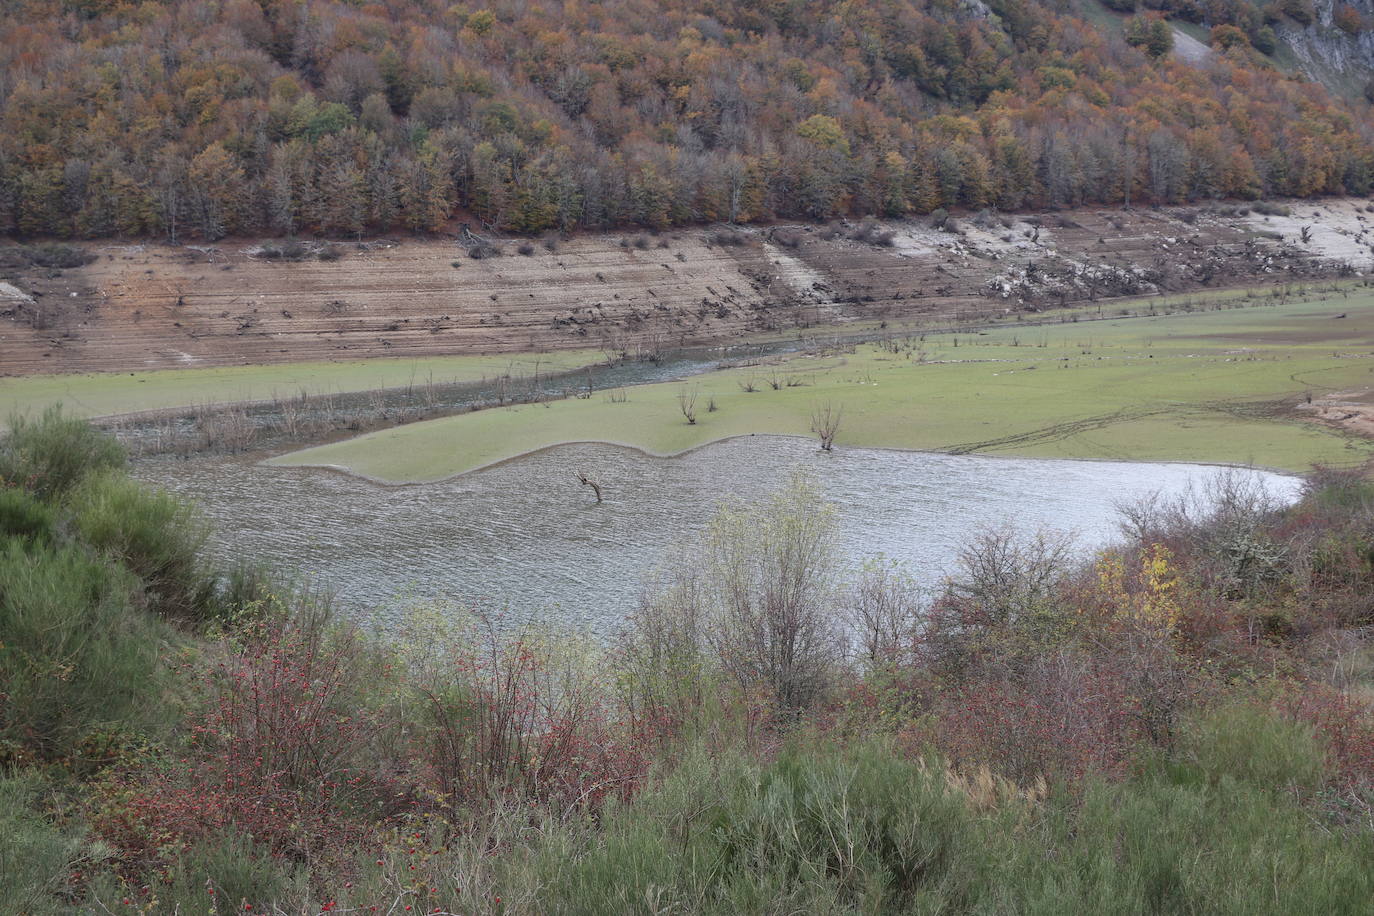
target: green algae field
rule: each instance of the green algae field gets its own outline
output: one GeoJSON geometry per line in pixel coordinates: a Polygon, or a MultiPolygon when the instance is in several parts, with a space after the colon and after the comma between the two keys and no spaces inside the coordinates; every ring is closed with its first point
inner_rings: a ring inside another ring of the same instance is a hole
{"type": "Polygon", "coordinates": [[[1370,459],[1374,443],[1339,427],[1315,422],[1311,405],[1330,395],[1374,387],[1374,296],[1362,292],[1316,302],[1264,304],[1166,316],[1087,320],[956,333],[894,333],[886,340],[719,370],[679,382],[640,386],[585,398],[515,406],[407,425],[280,456],[272,464],[334,467],[382,481],[399,483],[440,479],[567,441],[602,441],[632,446],[654,454],[676,454],[718,439],[755,434],[810,435],[817,410],[844,411],[836,444],[1043,457],[1237,463],[1297,471],[1318,464],[1357,466],[1370,459]]]}
{"type": "Polygon", "coordinates": [[[331,362],[303,362],[210,368],[169,369],[144,372],[98,373],[0,378],[0,422],[12,412],[30,413],[60,402],[68,414],[88,418],[138,412],[296,397],[302,395],[315,396],[432,384],[467,383],[504,375],[520,376],[567,371],[594,363],[604,358],[597,350],[569,350],[548,354],[507,354],[395,359],[378,358],[331,362]]]}

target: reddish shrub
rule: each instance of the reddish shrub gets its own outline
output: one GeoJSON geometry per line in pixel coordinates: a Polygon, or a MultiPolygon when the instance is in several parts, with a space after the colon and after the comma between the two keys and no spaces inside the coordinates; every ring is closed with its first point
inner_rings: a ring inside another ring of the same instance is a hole
{"type": "Polygon", "coordinates": [[[1061,657],[1038,667],[1022,680],[993,680],[970,684],[944,700],[936,711],[930,731],[907,736],[932,743],[956,765],[983,765],[1022,784],[1039,776],[1075,781],[1090,773],[1121,774],[1144,736],[1142,709],[1121,678],[1109,672],[1097,671],[1073,658],[1061,657]]]}
{"type": "Polygon", "coordinates": [[[472,637],[440,650],[440,666],[418,679],[428,721],[416,732],[416,757],[426,762],[438,796],[446,806],[483,805],[495,796],[513,794],[566,804],[597,805],[608,795],[627,796],[649,767],[648,745],[636,739],[635,732],[612,713],[608,698],[613,695],[607,686],[581,669],[576,659],[561,658],[545,641],[527,633],[504,638],[491,621],[482,620],[472,637]]]}
{"type": "Polygon", "coordinates": [[[1321,684],[1307,684],[1287,693],[1279,703],[1282,711],[1312,726],[1325,745],[1328,753],[1327,765],[1331,777],[1337,784],[1345,786],[1374,785],[1374,703],[1353,697],[1346,692],[1321,684]]]}
{"type": "Polygon", "coordinates": [[[324,633],[274,624],[244,643],[236,654],[214,668],[214,699],[192,726],[192,746],[186,760],[171,767],[145,763],[127,769],[110,780],[95,821],[98,832],[120,849],[127,863],[149,865],[164,861],[196,841],[236,826],[276,853],[304,859],[322,857],[365,834],[375,823],[398,810],[397,799],[406,797],[406,788],[387,776],[373,743],[386,724],[383,716],[369,709],[357,693],[367,661],[357,633],[348,631],[324,633]]]}

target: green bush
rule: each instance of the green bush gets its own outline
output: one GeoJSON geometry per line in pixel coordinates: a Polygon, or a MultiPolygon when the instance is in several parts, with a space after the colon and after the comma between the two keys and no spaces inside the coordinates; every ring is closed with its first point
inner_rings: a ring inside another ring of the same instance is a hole
{"type": "Polygon", "coordinates": [[[751,913],[777,912],[1274,913],[1358,913],[1374,892],[1374,834],[1340,835],[1321,828],[1294,799],[1264,790],[1311,754],[1265,750],[1273,742],[1303,744],[1300,736],[1275,737],[1269,725],[1251,719],[1236,725],[1271,732],[1252,747],[1266,763],[1248,773],[1227,757],[1226,769],[1244,778],[1198,779],[1195,769],[1159,765],[1124,783],[1093,782],[1081,796],[1061,792],[1036,801],[1010,795],[952,788],[939,764],[920,766],[879,747],[787,755],[763,769],[732,756],[714,762],[696,754],[662,784],[604,818],[599,835],[545,829],[533,874],[512,867],[505,892],[515,899],[537,894],[536,911],[751,913]],[[1178,782],[1184,770],[1195,778],[1178,782]]]}
{"type": "Polygon", "coordinates": [[[762,770],[736,757],[714,762],[698,755],[655,790],[610,817],[602,843],[573,861],[562,846],[542,860],[541,884],[547,889],[540,908],[552,912],[631,912],[653,899],[659,911],[725,913],[790,912],[908,912],[966,903],[973,878],[985,865],[977,822],[963,797],[948,787],[941,767],[928,768],[902,759],[879,747],[863,747],[846,753],[788,754],[762,770]]]}
{"type": "Polygon", "coordinates": [[[41,779],[34,773],[0,776],[0,912],[41,916],[69,911],[57,898],[71,867],[82,855],[82,844],[79,839],[65,835],[33,808],[44,788],[41,779]]]}
{"type": "Polygon", "coordinates": [[[159,679],[157,655],[159,635],[151,620],[129,608],[128,598],[136,583],[127,573],[74,547],[26,549],[21,542],[12,540],[0,547],[0,697],[0,757],[81,760],[106,733],[139,727],[155,715],[159,679]]]}
{"type": "Polygon", "coordinates": [[[60,405],[52,405],[37,420],[18,414],[10,416],[8,433],[0,443],[0,482],[28,487],[44,499],[51,499],[67,492],[89,474],[97,470],[122,468],[127,460],[123,448],[109,435],[94,428],[86,421],[64,415],[60,405]]]}
{"type": "Polygon", "coordinates": [[[1308,725],[1276,716],[1254,703],[1237,703],[1222,706],[1185,723],[1181,732],[1176,758],[1183,768],[1176,768],[1176,775],[1185,781],[1198,777],[1214,784],[1227,779],[1250,785],[1262,791],[1293,790],[1310,793],[1320,784],[1324,767],[1324,752],[1308,725]]]}
{"type": "Polygon", "coordinates": [[[8,536],[43,543],[51,542],[55,535],[56,527],[56,513],[53,508],[40,502],[26,490],[14,487],[0,488],[0,538],[8,536]]]}
{"type": "Polygon", "coordinates": [[[75,527],[84,543],[126,565],[142,580],[151,609],[169,618],[194,619],[203,616],[212,603],[213,581],[203,568],[198,555],[209,529],[192,506],[163,491],[151,490],[119,473],[107,472],[90,476],[69,496],[75,527]]]}
{"type": "Polygon", "coordinates": [[[1363,913],[1374,889],[1374,837],[1367,833],[1345,837],[1322,828],[1297,803],[1241,783],[1181,785],[1149,774],[1118,787],[1099,783],[1089,789],[1080,805],[1060,798],[1048,804],[1031,832],[1005,834],[998,855],[1004,862],[990,885],[983,888],[983,908],[1002,912],[1085,913],[1238,913],[1363,913]]]}
{"type": "Polygon", "coordinates": [[[251,838],[237,833],[228,833],[214,839],[199,843],[177,856],[168,874],[168,886],[159,892],[159,900],[166,912],[195,913],[205,911],[211,902],[219,903],[221,912],[246,912],[245,906],[253,906],[252,912],[268,912],[272,904],[281,905],[308,897],[304,878],[288,861],[272,857],[266,850],[256,847],[251,838]],[[216,890],[214,896],[208,893],[209,888],[216,890]]]}

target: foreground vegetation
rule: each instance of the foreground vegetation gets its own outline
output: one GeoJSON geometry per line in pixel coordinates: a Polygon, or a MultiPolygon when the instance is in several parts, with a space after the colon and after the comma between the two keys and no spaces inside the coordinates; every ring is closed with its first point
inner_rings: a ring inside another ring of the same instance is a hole
{"type": "Polygon", "coordinates": [[[759,504],[725,506],[699,542],[666,559],[637,613],[613,645],[592,645],[552,627],[519,627],[480,609],[418,608],[401,631],[384,637],[331,617],[323,598],[256,573],[206,569],[195,551],[205,531],[192,510],[126,479],[118,447],[58,412],[14,422],[0,452],[0,910],[13,913],[1080,912],[1363,912],[1374,891],[1374,653],[1364,635],[1374,623],[1374,484],[1346,473],[1316,472],[1297,506],[1278,507],[1242,476],[1199,498],[1124,507],[1122,544],[1080,559],[1052,537],[993,531],[964,548],[959,574],[933,595],[920,592],[903,569],[877,562],[850,578],[838,567],[833,514],[804,477],[759,504]]]}
{"type": "Polygon", "coordinates": [[[1348,467],[1367,461],[1373,448],[1368,440],[1347,436],[1303,419],[1296,405],[1317,395],[1374,384],[1365,344],[1374,332],[1374,295],[1360,288],[1323,301],[1276,304],[1277,298],[1227,299],[1216,310],[1153,317],[1079,321],[1093,313],[1068,314],[1060,324],[1004,326],[983,331],[937,334],[895,331],[881,343],[810,352],[781,362],[741,366],[674,383],[644,386],[577,400],[516,406],[394,428],[276,458],[281,465],[327,465],[388,482],[434,480],[559,443],[592,440],[625,444],[657,454],[674,454],[714,440],[758,433],[809,435],[826,405],[842,413],[839,444],[1057,457],[1236,462],[1298,471],[1317,462],[1348,467]]]}

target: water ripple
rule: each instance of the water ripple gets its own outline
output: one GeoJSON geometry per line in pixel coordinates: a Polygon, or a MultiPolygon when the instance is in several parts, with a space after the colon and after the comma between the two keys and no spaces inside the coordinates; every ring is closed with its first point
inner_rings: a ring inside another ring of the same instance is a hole
{"type": "MultiPolygon", "coordinates": [[[[675,459],[651,458],[629,449],[594,443],[558,447],[447,482],[407,487],[386,487],[328,472],[254,465],[227,459],[141,463],[137,475],[197,501],[217,525],[209,550],[217,556],[246,555],[298,570],[336,589],[345,608],[388,624],[401,594],[412,600],[495,601],[509,606],[514,616],[546,612],[596,633],[610,633],[634,606],[642,581],[671,547],[691,541],[724,497],[757,498],[777,488],[795,468],[809,468],[841,511],[841,543],[853,564],[880,553],[905,562],[920,580],[933,585],[952,570],[957,549],[982,527],[1006,524],[1072,533],[1084,549],[1103,544],[1117,533],[1115,504],[1155,492],[1178,493],[1223,471],[1200,465],[995,458],[853,448],[822,454],[809,440],[748,436],[709,446],[675,459]],[[597,506],[575,476],[583,470],[604,484],[606,502],[597,506]]],[[[1299,483],[1294,477],[1262,474],[1273,492],[1292,499],[1299,483]]]]}

